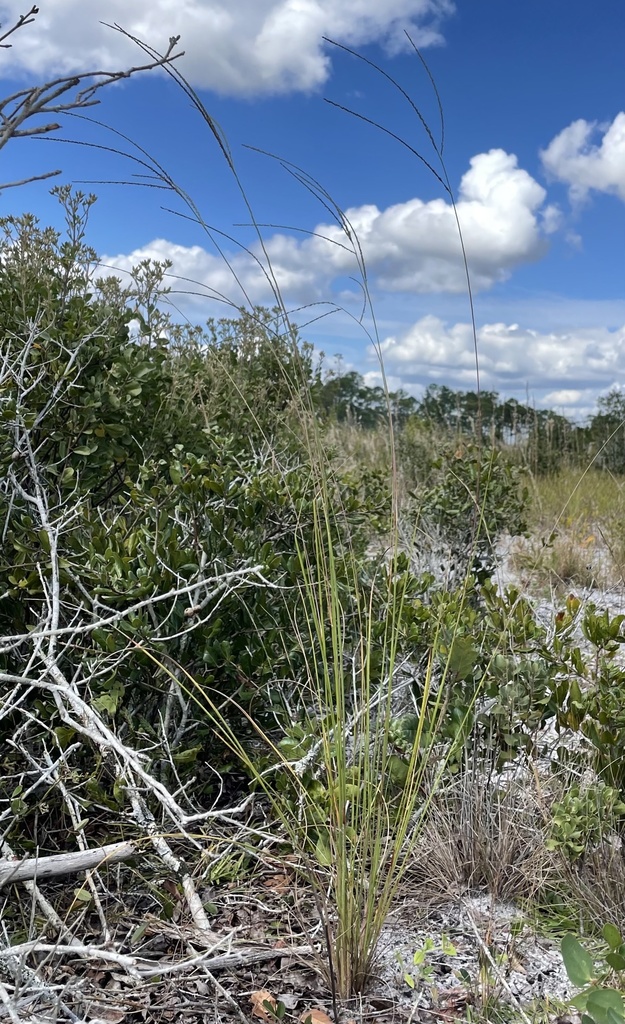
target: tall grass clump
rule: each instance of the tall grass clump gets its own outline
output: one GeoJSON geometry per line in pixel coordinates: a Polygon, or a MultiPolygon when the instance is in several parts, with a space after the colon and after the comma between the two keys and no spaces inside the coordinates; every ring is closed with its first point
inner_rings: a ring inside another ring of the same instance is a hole
{"type": "MultiPolygon", "coordinates": [[[[336,546],[337,526],[331,475],[317,465],[313,544],[298,550],[297,592],[292,639],[305,666],[299,692],[291,698],[300,705],[298,723],[283,736],[262,727],[242,706],[185,672],[185,685],[212,724],[221,742],[236,756],[267,801],[277,830],[276,839],[297,855],[301,876],[312,888],[325,932],[328,980],[336,999],[345,999],[364,990],[371,976],[378,939],[412,858],[415,844],[453,745],[441,746],[438,764],[432,764],[439,722],[445,712],[445,667],[429,657],[419,701],[410,703],[416,719],[408,755],[400,759],[394,731],[399,701],[407,702],[406,686],[398,685],[405,639],[402,621],[414,601],[414,581],[400,554],[389,550],[371,569],[370,579],[365,579],[349,553],[336,546]],[[247,721],[257,740],[252,746],[242,738],[232,720],[233,711],[247,721]]],[[[166,662],[158,662],[164,671],[171,671],[166,662]]]]}
{"type": "MultiPolygon", "coordinates": [[[[341,484],[335,461],[327,454],[332,440],[317,419],[311,397],[296,385],[297,358],[288,371],[309,474],[307,494],[291,495],[300,516],[287,586],[292,632],[283,642],[297,668],[290,704],[293,721],[274,729],[258,720],[236,696],[227,696],[163,655],[152,653],[163,671],[174,674],[203,709],[221,742],[235,755],[269,805],[281,838],[296,855],[305,880],[312,885],[325,932],[328,977],[336,1000],[362,992],[371,976],[379,936],[401,885],[428,808],[455,744],[438,736],[443,715],[456,629],[442,613],[428,624],[433,648],[423,651],[422,672],[416,692],[406,668],[418,631],[418,615],[432,580],[420,581],[411,571],[400,526],[400,483],[391,407],[388,403],[388,442],[375,444],[384,454],[388,506],[374,556],[362,546],[362,531],[354,526],[354,507],[341,484]],[[413,713],[410,747],[399,756],[393,723],[406,708],[413,713]],[[235,721],[245,720],[255,742],[244,740],[235,721]]],[[[364,328],[379,357],[385,392],[389,398],[374,312],[368,289],[366,264],[352,225],[320,184],[294,165],[282,160],[281,164],[331,211],[358,266],[370,325],[364,328]]],[[[290,317],[263,242],[262,235],[241,186],[241,193],[257,231],[263,272],[275,295],[276,317],[269,329],[282,344],[290,336],[290,317]]],[[[443,159],[444,124],[440,99],[441,139],[439,143],[411,98],[391,80],[411,107],[428,138],[440,167],[440,173],[409,144],[408,148],[430,169],[456,208],[443,159]]],[[[169,72],[188,95],[215,136],[236,180],[240,181],[226,143],[188,83],[176,70],[169,72]]],[[[168,177],[165,182],[184,199],[201,228],[214,238],[195,206],[168,177]]],[[[468,537],[469,546],[476,544],[481,521],[477,512],[473,537],[468,537]]],[[[483,495],[476,492],[470,504],[478,509],[483,495]]],[[[481,481],[477,443],[475,480],[481,481]]],[[[469,273],[465,258],[468,292],[473,320],[469,273]]],[[[460,222],[457,237],[465,255],[460,222]]],[[[254,421],[257,411],[250,405],[247,411],[254,421]]],[[[457,605],[462,610],[468,588],[457,605]]],[[[415,545],[416,526],[408,547],[415,545]]],[[[278,587],[274,600],[283,599],[278,587]]]]}

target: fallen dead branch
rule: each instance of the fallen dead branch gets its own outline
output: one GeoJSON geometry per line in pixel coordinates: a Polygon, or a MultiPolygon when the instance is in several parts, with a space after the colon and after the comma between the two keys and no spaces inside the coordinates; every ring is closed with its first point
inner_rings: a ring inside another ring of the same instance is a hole
{"type": "MultiPolygon", "coordinates": [[[[90,961],[102,961],[123,969],[136,980],[181,973],[200,967],[207,968],[210,972],[239,968],[276,959],[308,959],[313,953],[313,947],[308,945],[292,947],[276,948],[249,947],[214,955],[215,946],[196,956],[174,962],[147,958],[120,953],[88,944],[56,944],[32,940],[0,951],[0,962],[8,957],[15,959],[34,954],[44,954],[56,957],[71,956],[90,961]]],[[[224,937],[223,942],[231,941],[232,934],[224,937]]]]}
{"type": "Polygon", "coordinates": [[[137,850],[135,844],[128,842],[120,842],[92,849],[42,857],[36,857],[19,860],[15,859],[0,859],[0,888],[12,883],[56,877],[89,870],[120,862],[136,856],[137,850]]]}

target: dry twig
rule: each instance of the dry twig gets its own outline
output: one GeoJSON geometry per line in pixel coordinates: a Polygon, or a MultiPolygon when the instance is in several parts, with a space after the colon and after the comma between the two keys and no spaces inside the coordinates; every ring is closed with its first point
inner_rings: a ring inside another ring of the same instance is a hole
{"type": "MultiPolygon", "coordinates": [[[[61,127],[56,120],[24,127],[25,123],[36,117],[57,115],[97,105],[100,101],[95,95],[104,87],[143,72],[168,66],[183,55],[184,51],[175,52],[180,36],[171,36],[165,54],[154,56],[149,62],[119,71],[108,71],[100,70],[59,77],[44,84],[19,90],[0,101],[0,151],[11,139],[47,135],[61,127]]],[[[4,41],[19,30],[35,21],[40,9],[34,5],[27,14],[20,16],[16,23],[0,37],[0,49],[13,45],[4,41]]],[[[55,176],[62,172],[58,169],[0,185],[0,190],[55,176]]]]}

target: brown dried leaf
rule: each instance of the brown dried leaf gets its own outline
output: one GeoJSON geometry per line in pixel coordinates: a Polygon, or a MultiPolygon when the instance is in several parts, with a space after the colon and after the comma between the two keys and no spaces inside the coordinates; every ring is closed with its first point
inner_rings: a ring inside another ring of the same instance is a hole
{"type": "Polygon", "coordinates": [[[161,886],[164,891],[176,901],[180,901],[182,898],[178,887],[175,881],[170,878],[166,878],[161,882],[161,886]]]}
{"type": "Polygon", "coordinates": [[[316,1008],[308,1010],[301,1014],[300,1019],[301,1024],[332,1024],[331,1018],[323,1010],[316,1008]]]}
{"type": "Polygon", "coordinates": [[[291,887],[291,876],[285,873],[280,873],[268,877],[264,882],[264,887],[281,895],[289,891],[291,887]]]}
{"type": "Polygon", "coordinates": [[[267,1009],[264,1004],[267,1003],[274,1011],[277,1005],[276,1000],[272,994],[266,990],[258,990],[251,993],[250,997],[250,1001],[252,1005],[252,1015],[266,1022],[271,1022],[276,1019],[267,1009]]]}

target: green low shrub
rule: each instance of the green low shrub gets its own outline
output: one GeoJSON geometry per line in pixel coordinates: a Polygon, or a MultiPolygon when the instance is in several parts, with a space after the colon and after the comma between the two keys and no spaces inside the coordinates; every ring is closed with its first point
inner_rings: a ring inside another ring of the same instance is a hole
{"type": "Polygon", "coordinates": [[[497,540],[504,531],[516,536],[526,533],[529,494],[522,484],[521,471],[509,462],[503,454],[495,449],[460,442],[446,450],[434,463],[435,475],[433,484],[415,495],[419,520],[434,527],[450,550],[456,578],[461,581],[468,571],[482,584],[494,572],[497,540]]]}

